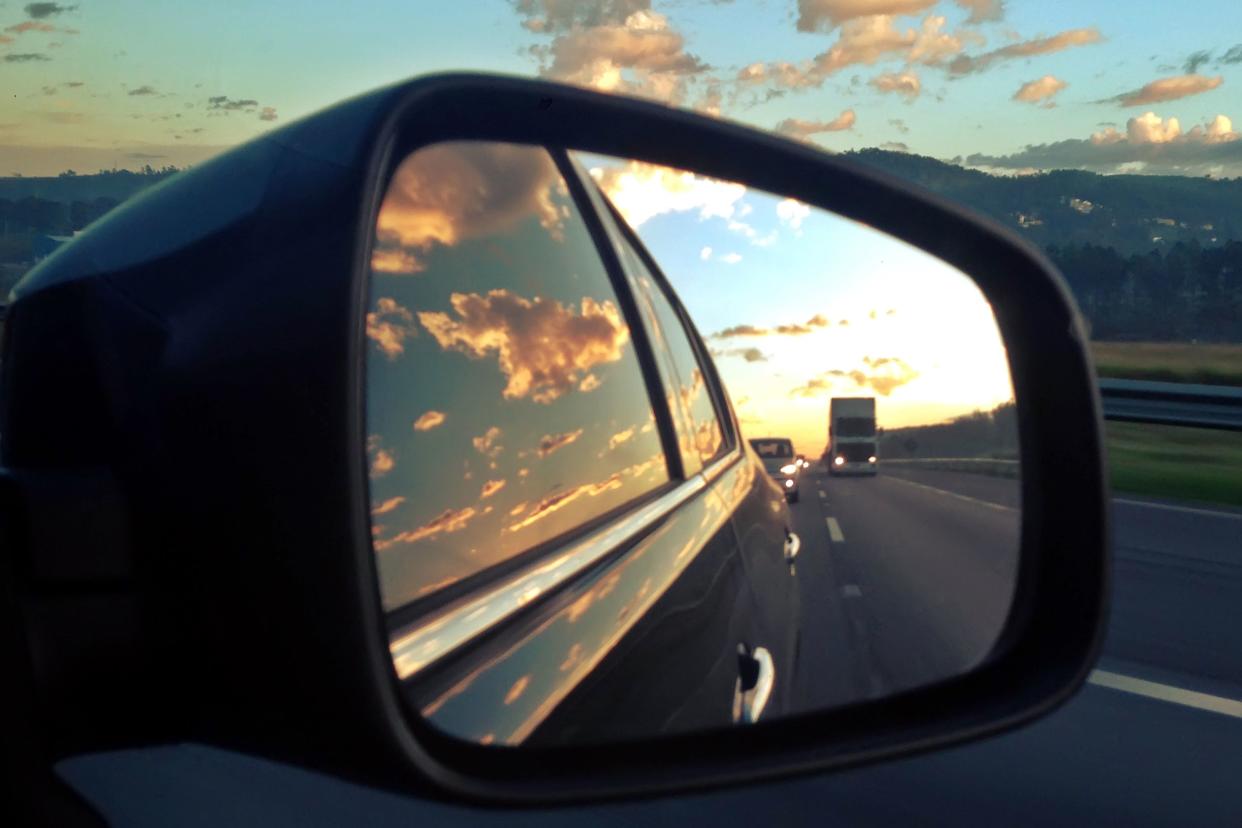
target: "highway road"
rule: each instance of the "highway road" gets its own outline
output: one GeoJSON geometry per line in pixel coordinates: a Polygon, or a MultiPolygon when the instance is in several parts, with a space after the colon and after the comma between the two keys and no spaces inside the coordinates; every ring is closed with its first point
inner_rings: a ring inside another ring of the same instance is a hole
{"type": "Polygon", "coordinates": [[[790,505],[802,546],[797,565],[803,615],[795,709],[811,709],[885,695],[964,673],[984,658],[1000,631],[1011,601],[1019,550],[1020,515],[1018,481],[952,472],[916,471],[887,472],[875,477],[829,477],[813,469],[802,477],[800,503],[790,505]]]}
{"type": "MultiPolygon", "coordinates": [[[[413,824],[570,826],[793,825],[819,826],[962,825],[1242,825],[1242,512],[1122,498],[1114,500],[1113,601],[1104,654],[1089,684],[1061,709],[1020,730],[952,749],[843,772],[646,802],[516,812],[475,809],[384,793],[292,768],[195,745],[170,746],[71,759],[60,766],[61,775],[120,825],[210,824],[397,825],[413,824]]],[[[996,619],[1003,611],[1016,549],[1017,491],[1013,481],[952,472],[889,469],[876,479],[807,479],[794,513],[803,542],[798,564],[804,604],[821,622],[801,643],[805,653],[823,653],[823,668],[809,672],[800,690],[804,698],[856,698],[858,693],[881,693],[971,661],[989,642],[975,619],[996,619]]]]}

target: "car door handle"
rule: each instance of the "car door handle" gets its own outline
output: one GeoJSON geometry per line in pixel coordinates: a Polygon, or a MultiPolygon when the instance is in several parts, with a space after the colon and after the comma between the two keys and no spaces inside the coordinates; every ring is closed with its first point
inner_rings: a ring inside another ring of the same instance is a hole
{"type": "Polygon", "coordinates": [[[744,644],[738,644],[738,659],[739,673],[735,686],[733,705],[733,722],[747,724],[757,722],[762,714],[770,698],[775,680],[775,672],[773,660],[768,650],[763,647],[756,647],[752,654],[744,644]]]}
{"type": "Polygon", "coordinates": [[[800,550],[801,544],[799,536],[795,533],[787,529],[784,545],[784,556],[786,561],[792,564],[795,560],[800,550]]]}

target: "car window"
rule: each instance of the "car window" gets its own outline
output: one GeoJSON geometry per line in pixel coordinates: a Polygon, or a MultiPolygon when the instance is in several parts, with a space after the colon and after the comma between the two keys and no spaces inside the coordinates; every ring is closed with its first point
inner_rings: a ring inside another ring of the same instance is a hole
{"type": "Polygon", "coordinates": [[[591,185],[591,197],[601,204],[601,214],[610,236],[616,245],[622,265],[628,275],[656,351],[665,388],[669,389],[669,406],[673,411],[686,475],[694,473],[723,450],[726,444],[720,418],[708,388],[706,374],[692,345],[689,334],[662,287],[612,216],[597,188],[591,185]]]}
{"type": "Polygon", "coordinates": [[[660,487],[670,479],[644,378],[619,301],[584,222],[550,154],[541,148],[482,142],[455,142],[420,150],[398,166],[378,212],[367,317],[367,421],[373,544],[386,608],[396,608],[576,529],[660,487]]]}
{"type": "Polygon", "coordinates": [[[794,456],[793,447],[791,441],[787,439],[753,439],[749,442],[761,458],[788,458],[794,456]]]}

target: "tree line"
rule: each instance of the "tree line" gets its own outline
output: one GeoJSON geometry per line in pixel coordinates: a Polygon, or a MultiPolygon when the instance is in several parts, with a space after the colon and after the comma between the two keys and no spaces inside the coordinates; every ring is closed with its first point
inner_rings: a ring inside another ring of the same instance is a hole
{"type": "Polygon", "coordinates": [[[1047,246],[1048,256],[1063,273],[1089,325],[1093,340],[1242,342],[1242,242],[1230,241],[1218,246],[1204,246],[1194,241],[1176,243],[1167,249],[1124,255],[1111,247],[1093,244],[1047,246]]]}
{"type": "Polygon", "coordinates": [[[1015,404],[1008,401],[989,411],[980,410],[959,416],[947,422],[883,430],[879,437],[879,450],[881,459],[920,458],[1016,458],[1018,451],[1018,430],[1015,404]]]}

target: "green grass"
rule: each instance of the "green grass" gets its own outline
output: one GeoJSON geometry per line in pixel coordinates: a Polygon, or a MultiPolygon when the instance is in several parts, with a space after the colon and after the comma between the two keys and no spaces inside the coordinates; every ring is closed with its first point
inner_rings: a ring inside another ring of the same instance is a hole
{"type": "Polygon", "coordinates": [[[1098,375],[1102,377],[1242,386],[1242,345],[1230,344],[1093,342],[1091,346],[1096,363],[1098,375]]]}
{"type": "Polygon", "coordinates": [[[1105,427],[1113,492],[1242,506],[1242,433],[1225,431],[1116,422],[1106,422],[1105,427]]]}

